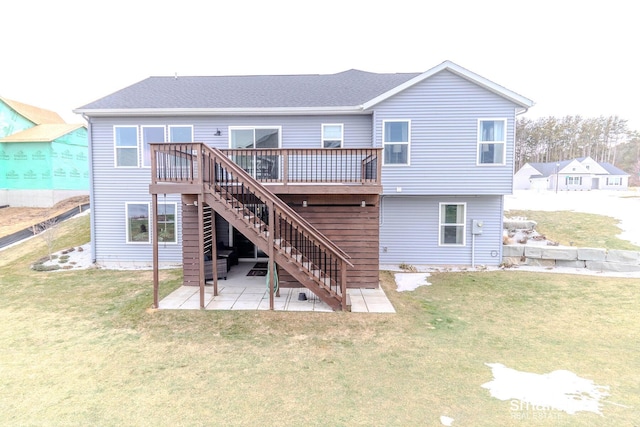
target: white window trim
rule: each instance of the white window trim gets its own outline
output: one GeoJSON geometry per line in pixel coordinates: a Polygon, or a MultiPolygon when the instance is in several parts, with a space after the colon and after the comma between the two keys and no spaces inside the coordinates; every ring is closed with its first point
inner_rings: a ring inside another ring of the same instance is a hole
{"type": "Polygon", "coordinates": [[[164,125],[141,125],[140,128],[139,138],[140,144],[140,157],[139,164],[141,168],[147,169],[151,169],[151,158],[149,164],[149,166],[145,165],[145,152],[144,129],[147,128],[163,128],[163,142],[167,142],[167,127],[164,125]]]}
{"type": "Polygon", "coordinates": [[[330,126],[339,126],[340,128],[340,146],[336,148],[343,148],[344,140],[344,124],[340,123],[324,123],[322,124],[321,125],[321,148],[326,148],[325,145],[325,140],[329,140],[334,141],[337,139],[325,139],[324,135],[324,131],[325,127],[330,126]]]}
{"type": "Polygon", "coordinates": [[[232,130],[254,130],[254,145],[255,143],[255,129],[278,129],[278,148],[282,148],[282,126],[265,125],[265,126],[256,125],[254,126],[228,126],[228,148],[233,150],[232,143],[232,130]]]}
{"type": "Polygon", "coordinates": [[[411,119],[388,119],[382,121],[382,135],[381,135],[383,151],[382,156],[383,162],[382,166],[391,167],[403,167],[410,166],[411,162],[411,119]],[[396,122],[406,122],[408,125],[408,142],[391,142],[387,143],[385,140],[385,123],[393,123],[396,122]],[[397,144],[407,145],[407,163],[402,164],[394,163],[385,163],[385,157],[384,152],[387,144],[392,145],[399,145],[397,144]]]}
{"type": "Polygon", "coordinates": [[[439,218],[438,225],[438,247],[462,247],[466,246],[467,224],[466,226],[467,210],[467,202],[440,202],[438,208],[438,214],[439,218]],[[450,224],[444,224],[442,216],[442,209],[443,205],[456,205],[463,206],[464,210],[463,221],[462,223],[450,224]],[[463,226],[463,239],[462,244],[451,244],[442,242],[442,231],[444,225],[448,225],[463,226]]]}
{"type": "Polygon", "coordinates": [[[503,118],[479,118],[477,121],[477,135],[476,158],[476,165],[482,167],[489,166],[487,167],[498,166],[506,166],[507,139],[508,129],[507,130],[508,121],[507,119],[502,117],[503,118]],[[504,141],[481,141],[481,123],[485,121],[502,121],[504,124],[504,141]],[[488,143],[499,144],[503,144],[502,163],[480,163],[480,148],[481,144],[486,144],[488,143]]]}
{"type": "MultiPolygon", "coordinates": [[[[162,241],[158,240],[158,244],[176,245],[178,242],[178,219],[177,202],[158,202],[158,210],[161,205],[173,205],[174,215],[174,235],[175,241],[162,241]]],[[[153,223],[152,218],[154,212],[150,212],[150,222],[153,223]]]]}
{"type": "Polygon", "coordinates": [[[113,160],[114,168],[132,169],[140,167],[140,131],[137,125],[113,125],[113,154],[114,158],[113,160]],[[136,128],[136,144],[135,148],[136,152],[136,158],[137,164],[134,166],[122,166],[118,165],[118,148],[129,149],[134,149],[134,146],[118,146],[116,139],[116,128],[136,128]]]}
{"type": "Polygon", "coordinates": [[[152,220],[151,215],[152,215],[150,203],[148,202],[137,202],[133,201],[131,202],[125,202],[125,244],[140,245],[147,245],[151,243],[152,239],[151,232],[152,224],[152,220]],[[149,236],[148,241],[144,242],[140,242],[130,241],[129,226],[129,222],[128,209],[129,205],[147,205],[148,219],[147,231],[149,236]]]}

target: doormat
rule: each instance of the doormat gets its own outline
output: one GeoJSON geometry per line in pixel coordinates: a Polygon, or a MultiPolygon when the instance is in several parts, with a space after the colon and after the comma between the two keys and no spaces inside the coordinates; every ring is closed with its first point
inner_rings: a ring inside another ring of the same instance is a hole
{"type": "Polygon", "coordinates": [[[265,269],[251,269],[247,274],[247,276],[266,276],[267,274],[267,270],[265,269]]]}
{"type": "Polygon", "coordinates": [[[253,267],[247,274],[247,276],[265,276],[267,275],[267,271],[268,265],[266,262],[257,262],[253,267]]]}

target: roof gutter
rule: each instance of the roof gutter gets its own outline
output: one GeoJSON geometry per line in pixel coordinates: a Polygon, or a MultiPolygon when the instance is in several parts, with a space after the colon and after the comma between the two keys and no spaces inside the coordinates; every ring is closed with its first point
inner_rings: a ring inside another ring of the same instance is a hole
{"type": "Polygon", "coordinates": [[[305,107],[249,108],[141,108],[90,109],[81,108],[73,110],[74,113],[81,114],[86,117],[133,116],[204,116],[208,115],[229,116],[272,115],[299,115],[322,114],[370,114],[370,112],[365,111],[361,105],[356,106],[336,107],[305,107]]]}

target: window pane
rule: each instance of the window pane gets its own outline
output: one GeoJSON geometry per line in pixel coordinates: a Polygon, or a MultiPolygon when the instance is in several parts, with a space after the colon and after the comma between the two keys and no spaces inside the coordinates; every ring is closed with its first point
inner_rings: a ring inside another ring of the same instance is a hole
{"type": "Polygon", "coordinates": [[[504,121],[481,121],[481,141],[504,141],[504,121]]]}
{"type": "Polygon", "coordinates": [[[238,149],[254,148],[254,129],[231,129],[231,148],[238,149]]]}
{"type": "Polygon", "coordinates": [[[444,205],[443,208],[443,223],[448,224],[456,224],[459,222],[458,219],[458,205],[444,205]]]}
{"type": "Polygon", "coordinates": [[[443,226],[443,231],[441,244],[463,244],[463,233],[464,227],[460,226],[443,226]]]}
{"type": "Polygon", "coordinates": [[[136,147],[137,145],[137,128],[133,127],[115,127],[115,140],[116,146],[123,147],[121,146],[136,147]]]}
{"type": "Polygon", "coordinates": [[[150,148],[149,143],[156,142],[164,142],[164,127],[142,127],[143,151],[143,166],[150,166],[150,148]]]}
{"type": "Polygon", "coordinates": [[[117,166],[122,167],[134,167],[138,166],[137,159],[137,148],[116,148],[116,162],[117,166]]]}
{"type": "Polygon", "coordinates": [[[255,148],[278,148],[279,146],[278,129],[255,129],[255,148]]]}
{"type": "Polygon", "coordinates": [[[384,149],[384,164],[408,164],[408,144],[385,144],[384,149]]]}
{"type": "Polygon", "coordinates": [[[193,142],[192,131],[192,126],[171,126],[169,129],[170,134],[169,137],[169,141],[174,143],[193,142]]]}
{"type": "Polygon", "coordinates": [[[168,242],[173,243],[177,242],[175,229],[176,205],[172,203],[170,204],[158,203],[157,233],[159,242],[168,242]]]}
{"type": "Polygon", "coordinates": [[[487,164],[502,164],[504,157],[504,143],[493,143],[491,144],[480,144],[479,149],[480,163],[487,164]]]}
{"type": "Polygon", "coordinates": [[[136,204],[132,203],[127,205],[127,242],[149,242],[149,208],[148,204],[136,204]]]}
{"type": "Polygon", "coordinates": [[[384,137],[384,142],[409,142],[408,134],[409,122],[385,122],[384,137]]]}
{"type": "Polygon", "coordinates": [[[338,140],[342,139],[342,126],[338,125],[323,125],[323,139],[329,139],[338,140]]]}
{"type": "Polygon", "coordinates": [[[340,148],[341,146],[341,141],[337,140],[324,140],[323,145],[324,148],[340,148]]]}

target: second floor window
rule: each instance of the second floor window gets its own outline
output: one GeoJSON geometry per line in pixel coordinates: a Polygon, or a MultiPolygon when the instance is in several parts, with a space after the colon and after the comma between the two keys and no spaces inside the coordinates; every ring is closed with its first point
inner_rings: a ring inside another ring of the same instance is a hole
{"type": "Polygon", "coordinates": [[[141,126],[142,135],[143,157],[143,167],[151,167],[151,160],[150,143],[156,143],[165,141],[165,130],[164,126],[141,126]]]}
{"type": "Polygon", "coordinates": [[[138,167],[138,131],[136,126],[114,126],[115,150],[115,165],[118,167],[138,167]]]}
{"type": "Polygon", "coordinates": [[[343,124],[322,124],[322,148],[342,148],[343,140],[343,124]]]}
{"type": "Polygon", "coordinates": [[[384,165],[409,165],[410,139],[410,121],[406,120],[398,120],[396,121],[383,121],[383,137],[384,165]]]}
{"type": "Polygon", "coordinates": [[[489,120],[481,119],[478,125],[478,157],[477,161],[479,165],[505,165],[506,143],[506,119],[489,120]]]}

